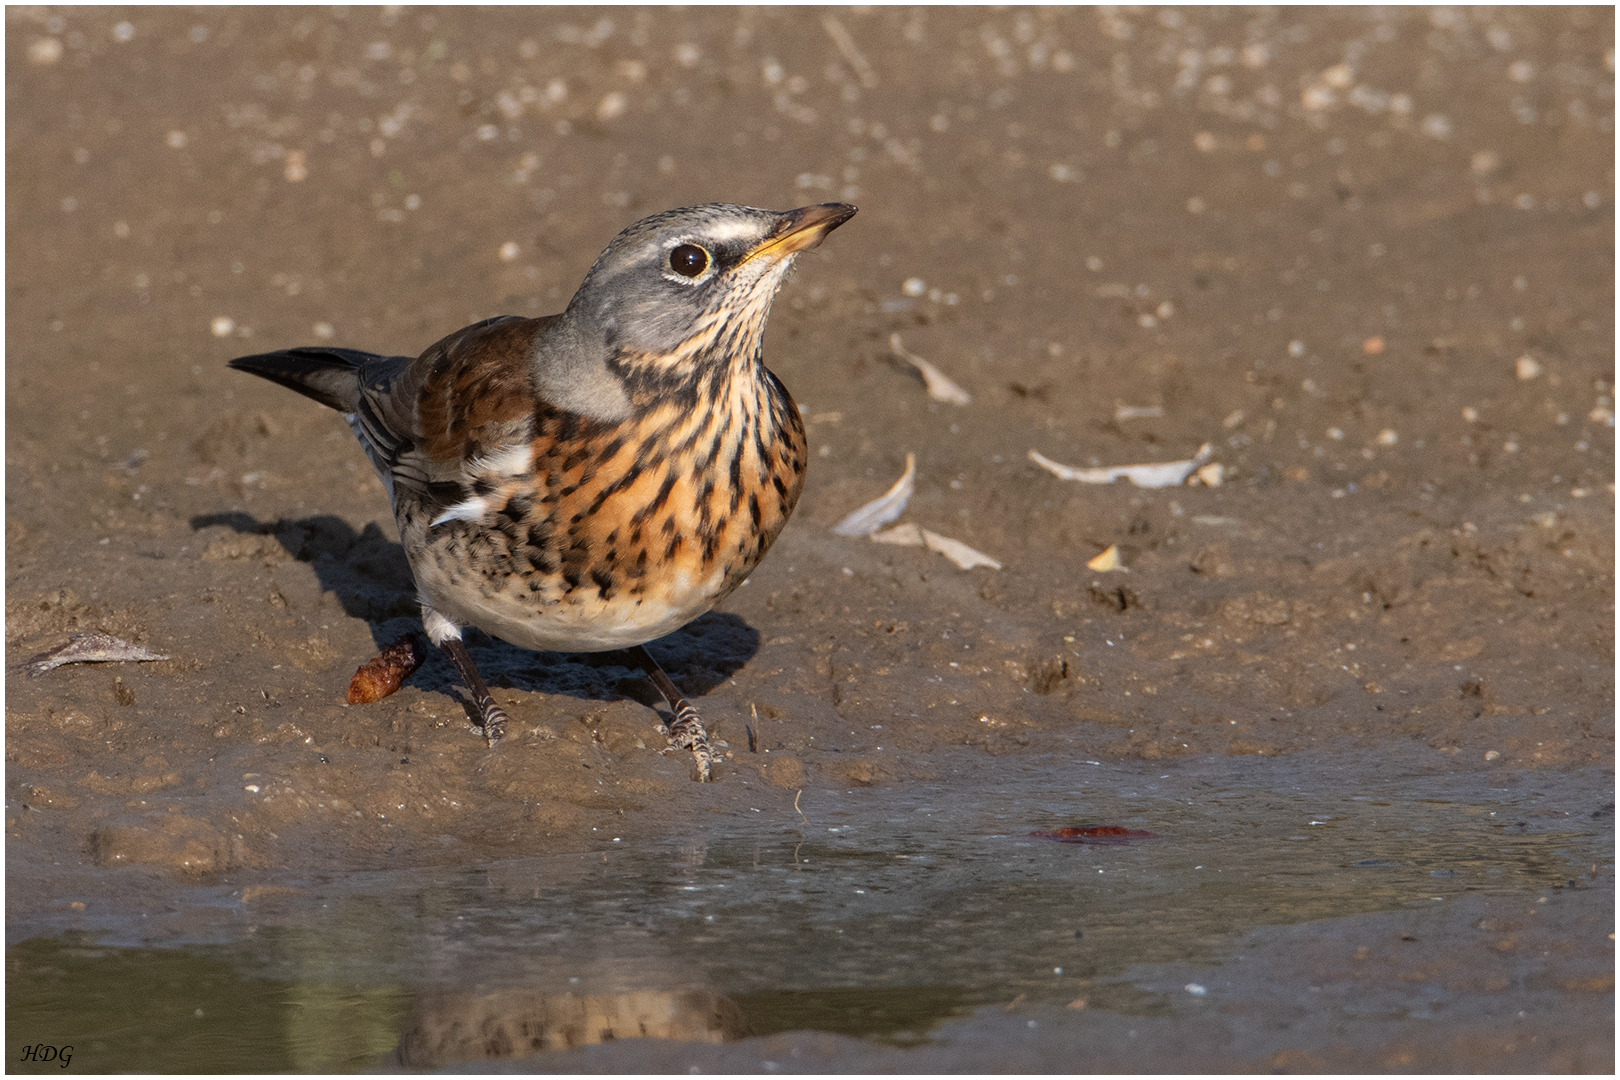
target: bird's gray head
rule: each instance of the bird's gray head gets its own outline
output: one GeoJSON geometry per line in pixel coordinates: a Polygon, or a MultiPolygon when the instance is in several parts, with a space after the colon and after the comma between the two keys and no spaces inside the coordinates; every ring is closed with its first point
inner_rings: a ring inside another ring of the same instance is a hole
{"type": "Polygon", "coordinates": [[[672,210],[646,218],[623,231],[599,257],[568,306],[567,318],[620,355],[685,364],[716,349],[734,359],[756,351],[773,295],[797,253],[814,246],[857,211],[849,204],[827,203],[784,212],[727,204],[709,204],[672,210]]]}

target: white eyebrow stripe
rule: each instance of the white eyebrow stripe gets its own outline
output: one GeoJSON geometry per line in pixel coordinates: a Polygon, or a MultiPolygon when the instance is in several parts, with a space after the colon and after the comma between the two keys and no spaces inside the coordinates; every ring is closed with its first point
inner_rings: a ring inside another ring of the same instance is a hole
{"type": "Polygon", "coordinates": [[[670,249],[684,243],[695,242],[702,243],[707,242],[716,243],[740,239],[761,239],[759,226],[753,222],[745,220],[732,220],[704,224],[702,235],[684,239],[679,238],[667,244],[670,249]]]}

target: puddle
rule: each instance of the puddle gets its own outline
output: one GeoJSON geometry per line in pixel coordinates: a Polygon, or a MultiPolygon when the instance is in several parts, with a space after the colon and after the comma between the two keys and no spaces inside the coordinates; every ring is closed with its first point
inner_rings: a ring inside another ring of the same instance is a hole
{"type": "Polygon", "coordinates": [[[926,783],[804,794],[802,819],[710,818],[684,843],[501,862],[464,870],[416,870],[253,883],[246,874],[206,887],[179,888],[116,911],[13,922],[7,960],[9,1041],[74,1046],[72,1067],[87,1071],[360,1070],[388,1060],[423,1067],[650,1035],[709,1043],[807,1028],[902,1047],[928,1042],[942,1025],[991,1005],[1062,1006],[1083,997],[1089,1010],[1147,1017],[1172,1013],[1174,995],[1132,979],[1146,965],[1219,966],[1254,929],[1446,903],[1470,893],[1528,896],[1613,865],[1608,819],[1591,817],[1613,794],[1607,773],[1358,777],[1328,762],[1215,760],[1171,767],[1006,761],[963,755],[974,771],[926,783]],[[1131,830],[1129,843],[1072,845],[1031,833],[1095,828],[1131,830]]]}

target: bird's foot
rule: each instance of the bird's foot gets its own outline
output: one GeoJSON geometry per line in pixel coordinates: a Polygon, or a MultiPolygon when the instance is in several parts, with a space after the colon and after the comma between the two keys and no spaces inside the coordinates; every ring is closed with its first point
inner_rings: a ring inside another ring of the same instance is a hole
{"type": "Polygon", "coordinates": [[[508,718],[504,710],[491,699],[487,697],[477,703],[481,727],[488,746],[492,748],[504,737],[508,718]]]}
{"type": "Polygon", "coordinates": [[[712,778],[712,754],[706,729],[699,714],[691,705],[682,699],[676,708],[674,718],[664,729],[672,746],[690,750],[696,762],[698,782],[709,782],[712,778]]]}
{"type": "Polygon", "coordinates": [[[696,761],[698,782],[709,782],[712,778],[712,754],[706,729],[698,712],[684,697],[643,646],[637,646],[631,651],[669,705],[674,715],[672,721],[663,728],[673,746],[691,750],[696,761]]]}
{"type": "Polygon", "coordinates": [[[477,715],[477,725],[481,727],[488,745],[491,749],[504,737],[508,716],[494,700],[464,644],[459,638],[448,638],[439,644],[445,650],[471,694],[477,715]]]}

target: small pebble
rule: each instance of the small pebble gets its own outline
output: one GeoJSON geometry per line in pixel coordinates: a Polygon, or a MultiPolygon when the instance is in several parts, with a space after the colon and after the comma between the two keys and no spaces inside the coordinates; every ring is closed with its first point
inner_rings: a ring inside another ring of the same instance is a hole
{"type": "Polygon", "coordinates": [[[1328,68],[1321,73],[1321,81],[1328,86],[1337,90],[1345,90],[1350,88],[1354,81],[1355,75],[1354,69],[1350,65],[1341,63],[1328,68]]]}
{"type": "Polygon", "coordinates": [[[1088,568],[1097,572],[1104,572],[1122,569],[1122,564],[1117,545],[1111,545],[1086,563],[1088,568]]]}
{"type": "Polygon", "coordinates": [[[53,64],[60,60],[64,50],[61,42],[57,38],[47,37],[34,42],[28,48],[28,58],[31,63],[41,66],[45,66],[53,64]]]}

